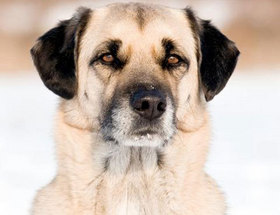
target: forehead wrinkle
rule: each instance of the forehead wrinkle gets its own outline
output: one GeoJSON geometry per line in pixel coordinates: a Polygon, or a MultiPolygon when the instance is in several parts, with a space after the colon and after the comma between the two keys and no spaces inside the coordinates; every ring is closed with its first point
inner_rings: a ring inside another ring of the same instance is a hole
{"type": "Polygon", "coordinates": [[[142,7],[138,7],[136,10],[136,21],[138,24],[140,30],[143,30],[145,24],[145,20],[144,15],[145,17],[145,12],[143,8],[142,7]]]}

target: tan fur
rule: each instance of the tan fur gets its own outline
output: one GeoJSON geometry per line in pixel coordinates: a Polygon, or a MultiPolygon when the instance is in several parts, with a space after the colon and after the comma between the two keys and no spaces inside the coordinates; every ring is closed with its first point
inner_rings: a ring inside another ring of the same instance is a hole
{"type": "Polygon", "coordinates": [[[225,211],[224,199],[213,180],[204,171],[204,165],[207,155],[210,136],[209,118],[207,113],[206,106],[199,83],[198,64],[195,51],[196,47],[190,25],[183,11],[155,6],[147,6],[141,5],[136,17],[132,17],[134,13],[132,8],[138,6],[117,4],[94,11],[81,40],[77,65],[78,75],[78,93],[73,99],[61,101],[56,120],[55,136],[58,166],[57,175],[51,183],[39,191],[35,199],[32,211],[34,215],[158,215],[222,215],[225,211]],[[147,81],[155,79],[168,87],[174,96],[176,104],[176,123],[177,131],[168,145],[164,147],[155,148],[151,147],[140,147],[116,146],[104,142],[100,133],[100,125],[98,119],[104,107],[110,100],[115,92],[135,80],[147,81]],[[106,38],[121,38],[123,42],[122,54],[129,57],[129,63],[122,73],[117,72],[112,74],[108,70],[100,69],[95,71],[87,65],[96,47],[106,38]],[[190,67],[187,73],[179,72],[173,75],[164,73],[154,64],[155,56],[161,56],[160,40],[163,36],[170,38],[178,42],[184,53],[190,60],[190,67]],[[104,172],[104,160],[111,155],[111,166],[104,172]],[[164,155],[164,161],[162,165],[157,165],[157,155],[158,151],[164,155]],[[126,10],[131,11],[128,16],[126,10]]]}

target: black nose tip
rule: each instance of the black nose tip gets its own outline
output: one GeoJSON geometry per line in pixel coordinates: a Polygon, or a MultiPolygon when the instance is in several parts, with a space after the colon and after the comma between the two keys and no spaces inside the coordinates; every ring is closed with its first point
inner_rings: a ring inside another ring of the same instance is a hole
{"type": "Polygon", "coordinates": [[[149,90],[151,91],[145,90],[139,90],[132,95],[131,100],[131,105],[134,111],[144,118],[150,120],[152,120],[158,118],[165,112],[166,108],[166,101],[165,96],[164,96],[157,90],[149,90]]]}

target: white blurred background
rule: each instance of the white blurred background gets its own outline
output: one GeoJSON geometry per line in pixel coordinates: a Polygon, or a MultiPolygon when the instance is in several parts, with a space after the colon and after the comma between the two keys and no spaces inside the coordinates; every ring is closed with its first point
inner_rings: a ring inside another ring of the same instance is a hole
{"type": "MultiPolygon", "coordinates": [[[[212,117],[213,131],[212,145],[206,169],[218,182],[227,197],[228,207],[228,215],[280,215],[280,209],[280,53],[280,12],[280,0],[198,0],[156,1],[152,2],[179,8],[183,8],[188,5],[193,7],[201,18],[210,19],[231,39],[235,41],[241,52],[240,59],[237,68],[225,89],[209,103],[209,109],[212,117]]],[[[49,182],[55,174],[55,163],[52,125],[58,98],[44,87],[32,64],[29,51],[36,38],[52,27],[60,20],[70,18],[77,7],[82,6],[100,7],[114,1],[106,1],[36,0],[0,0],[0,214],[11,215],[19,214],[24,215],[28,214],[36,190],[49,182]]]]}

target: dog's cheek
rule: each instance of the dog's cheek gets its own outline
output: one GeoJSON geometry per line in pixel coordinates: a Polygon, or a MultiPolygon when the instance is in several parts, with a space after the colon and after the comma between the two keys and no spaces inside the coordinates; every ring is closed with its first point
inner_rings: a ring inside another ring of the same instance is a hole
{"type": "Polygon", "coordinates": [[[178,81],[178,83],[176,91],[176,116],[178,120],[182,120],[184,117],[187,111],[191,106],[191,102],[193,101],[196,94],[197,85],[196,83],[197,81],[195,77],[195,72],[191,71],[189,71],[189,73],[185,75],[182,79],[178,81]]]}
{"type": "Polygon", "coordinates": [[[80,105],[81,111],[85,112],[86,116],[93,122],[97,122],[99,117],[102,110],[103,97],[102,96],[104,92],[104,84],[99,80],[98,79],[92,71],[83,69],[80,69],[81,73],[79,73],[78,88],[78,98],[80,105]]]}
{"type": "Polygon", "coordinates": [[[177,128],[187,131],[193,131],[200,127],[204,123],[206,114],[207,113],[206,108],[206,103],[204,99],[204,95],[199,86],[199,77],[198,72],[194,68],[189,74],[184,77],[178,85],[178,94],[176,114],[176,120],[177,118],[176,124],[177,128]]]}

